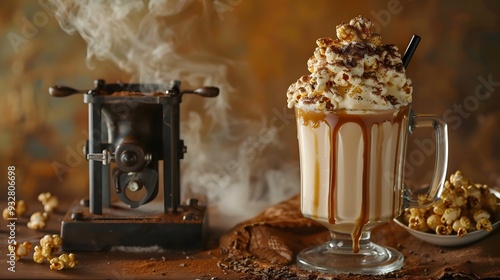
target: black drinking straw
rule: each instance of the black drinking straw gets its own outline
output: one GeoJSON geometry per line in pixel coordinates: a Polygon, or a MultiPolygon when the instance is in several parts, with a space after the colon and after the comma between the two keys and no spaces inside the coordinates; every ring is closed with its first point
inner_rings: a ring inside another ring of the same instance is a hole
{"type": "Polygon", "coordinates": [[[411,40],[403,56],[402,61],[404,68],[408,68],[407,67],[421,39],[418,35],[413,35],[411,40]]]}

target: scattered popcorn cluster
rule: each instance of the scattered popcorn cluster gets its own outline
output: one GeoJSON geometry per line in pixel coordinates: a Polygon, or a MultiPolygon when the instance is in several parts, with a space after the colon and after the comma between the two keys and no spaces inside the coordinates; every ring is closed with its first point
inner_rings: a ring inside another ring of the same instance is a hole
{"type": "MultiPolygon", "coordinates": [[[[15,203],[15,208],[14,212],[17,218],[18,217],[22,217],[28,210],[27,206],[24,200],[20,200],[15,203]]],[[[2,215],[3,219],[7,221],[10,216],[10,211],[8,207],[3,210],[2,215]]]]}
{"type": "Polygon", "coordinates": [[[58,257],[53,257],[52,254],[58,251],[62,244],[62,240],[60,236],[56,235],[45,235],[40,241],[40,245],[34,246],[33,260],[37,263],[42,264],[46,259],[50,264],[50,270],[61,270],[67,268],[72,268],[78,263],[74,254],[73,253],[67,254],[62,254],[58,257]]]}
{"type": "MultiPolygon", "coordinates": [[[[58,206],[58,199],[49,192],[39,194],[38,199],[44,206],[44,212],[35,212],[30,216],[30,220],[27,224],[28,228],[37,230],[40,229],[44,229],[46,226],[49,218],[49,214],[56,210],[58,206]]],[[[16,217],[21,217],[25,215],[28,210],[28,206],[24,200],[18,200],[15,205],[15,211],[16,217]]],[[[10,216],[10,212],[9,208],[5,208],[2,213],[3,219],[7,221],[10,216]]]]}
{"type": "Polygon", "coordinates": [[[405,210],[404,218],[406,223],[410,228],[424,232],[434,232],[439,235],[448,235],[455,234],[461,237],[470,232],[477,230],[492,231],[492,221],[496,216],[499,199],[490,190],[487,185],[474,183],[468,178],[463,175],[460,171],[456,171],[445,184],[445,188],[438,202],[431,207],[422,209],[416,208],[409,208],[405,210]]]}
{"type": "MultiPolygon", "coordinates": [[[[35,245],[33,255],[33,260],[37,263],[42,264],[46,259],[50,264],[50,270],[61,270],[67,268],[73,268],[78,262],[74,254],[73,253],[67,254],[63,253],[58,257],[53,257],[52,254],[58,251],[62,244],[62,238],[58,235],[45,235],[40,241],[40,245],[35,245]]],[[[32,242],[26,241],[21,244],[16,242],[14,245],[15,249],[14,249],[16,261],[20,260],[22,256],[27,256],[32,247],[32,242]]]]}
{"type": "MultiPolygon", "coordinates": [[[[60,250],[63,241],[59,235],[53,234],[55,235],[46,235],[40,239],[40,245],[34,246],[33,259],[36,263],[42,264],[46,260],[49,262],[51,270],[61,270],[67,268],[73,268],[78,262],[74,254],[72,253],[68,254],[64,253],[57,257],[53,257],[52,254],[60,250]]],[[[58,206],[58,198],[47,192],[39,194],[38,199],[44,206],[44,212],[39,211],[32,214],[27,225],[28,228],[36,230],[42,229],[46,227],[49,216],[49,214],[56,210],[58,206]]],[[[32,246],[32,242],[26,241],[22,243],[15,242],[13,243],[16,262],[25,256],[28,256],[32,246]]],[[[22,200],[18,200],[15,205],[15,209],[16,217],[22,217],[27,213],[28,209],[27,204],[22,200]]],[[[3,217],[6,221],[10,216],[9,208],[5,208],[2,214],[3,217]]]]}
{"type": "Polygon", "coordinates": [[[38,199],[44,206],[44,212],[36,212],[31,215],[30,220],[27,224],[28,228],[37,230],[45,228],[47,224],[49,218],[49,214],[56,210],[58,206],[58,199],[49,192],[39,194],[38,199]]]}
{"type": "Polygon", "coordinates": [[[57,235],[45,235],[44,237],[40,239],[40,245],[35,246],[34,250],[33,259],[36,263],[42,263],[46,258],[49,262],[52,258],[52,253],[53,253],[59,250],[62,244],[62,239],[57,235]]]}

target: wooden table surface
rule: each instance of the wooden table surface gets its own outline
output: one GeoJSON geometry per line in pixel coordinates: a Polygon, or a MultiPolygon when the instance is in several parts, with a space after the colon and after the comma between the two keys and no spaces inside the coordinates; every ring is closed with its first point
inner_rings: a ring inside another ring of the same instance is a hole
{"type": "MultiPolygon", "coordinates": [[[[33,248],[28,256],[22,258],[15,263],[15,273],[9,270],[7,244],[10,231],[6,226],[7,222],[2,219],[0,231],[0,279],[152,279],[156,278],[167,279],[242,279],[245,275],[230,271],[224,271],[216,265],[222,257],[217,246],[218,237],[210,237],[209,246],[205,251],[190,252],[147,249],[141,252],[117,251],[89,252],[74,252],[79,264],[73,268],[60,271],[50,270],[48,261],[38,264],[33,261],[33,248]]],[[[62,202],[63,206],[60,210],[52,214],[45,229],[41,230],[33,230],[26,227],[30,214],[36,211],[42,211],[42,206],[37,200],[28,204],[30,209],[26,216],[18,218],[16,222],[15,240],[19,242],[30,241],[34,246],[39,245],[39,241],[44,235],[60,234],[60,226],[65,214],[66,203],[62,202]]],[[[3,211],[7,202],[0,202],[3,211]]],[[[58,256],[64,252],[53,253],[53,256],[58,256]]]]}

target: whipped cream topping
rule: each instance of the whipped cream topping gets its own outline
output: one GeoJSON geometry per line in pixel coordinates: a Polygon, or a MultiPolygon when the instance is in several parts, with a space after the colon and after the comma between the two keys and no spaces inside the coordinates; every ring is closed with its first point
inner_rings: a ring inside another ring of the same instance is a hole
{"type": "Polygon", "coordinates": [[[308,69],[311,74],[302,76],[287,89],[288,108],[296,107],[308,110],[321,111],[344,110],[379,110],[396,109],[412,102],[412,91],[411,80],[406,77],[405,70],[402,63],[402,57],[395,45],[383,45],[380,35],[372,32],[372,23],[368,19],[358,16],[350,21],[349,24],[342,23],[336,27],[337,39],[321,38],[316,41],[317,46],[312,57],[307,61],[308,69]]]}

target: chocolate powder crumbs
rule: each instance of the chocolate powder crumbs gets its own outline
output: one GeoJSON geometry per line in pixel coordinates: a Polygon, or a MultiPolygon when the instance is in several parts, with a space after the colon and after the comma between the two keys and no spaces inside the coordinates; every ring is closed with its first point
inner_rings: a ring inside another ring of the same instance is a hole
{"type": "Polygon", "coordinates": [[[348,44],[348,45],[337,47],[332,46],[332,51],[338,54],[342,58],[344,59],[344,64],[347,66],[353,67],[357,64],[356,60],[360,60],[366,55],[374,55],[376,49],[369,45],[359,44],[348,44]]]}
{"type": "Polygon", "coordinates": [[[395,105],[399,104],[398,99],[392,95],[389,95],[385,96],[385,99],[392,104],[395,105]]]}
{"type": "Polygon", "coordinates": [[[120,91],[114,92],[111,94],[106,93],[108,92],[102,91],[98,94],[101,95],[105,96],[122,97],[135,97],[154,96],[163,96],[166,94],[165,93],[157,91],[155,92],[148,92],[128,91],[120,91]]]}
{"type": "Polygon", "coordinates": [[[267,264],[260,262],[254,257],[246,257],[238,258],[226,258],[218,262],[219,267],[224,270],[231,270],[252,275],[254,277],[256,277],[252,279],[304,279],[303,275],[299,275],[296,268],[292,269],[287,266],[275,266],[267,264]]]}
{"type": "Polygon", "coordinates": [[[122,91],[118,92],[115,92],[109,95],[112,96],[144,96],[145,94],[141,92],[122,91]]]}

